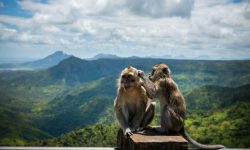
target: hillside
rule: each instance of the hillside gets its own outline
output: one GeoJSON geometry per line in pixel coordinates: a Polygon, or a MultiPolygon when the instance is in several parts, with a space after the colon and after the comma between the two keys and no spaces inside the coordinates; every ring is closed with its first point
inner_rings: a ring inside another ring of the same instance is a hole
{"type": "Polygon", "coordinates": [[[18,73],[14,71],[7,72],[5,71],[0,71],[0,79],[4,82],[19,82],[27,84],[46,86],[53,84],[62,84],[68,86],[72,86],[83,83],[95,80],[104,77],[118,76],[122,69],[130,65],[142,70],[143,70],[147,73],[151,72],[151,67],[155,64],[161,62],[167,63],[172,71],[174,78],[180,86],[183,91],[186,91],[193,88],[205,85],[216,85],[234,87],[250,83],[250,61],[209,61],[187,60],[177,60],[155,59],[133,58],[110,59],[84,60],[73,56],[62,61],[57,65],[46,70],[38,71],[18,71],[18,73]]]}
{"type": "MultiPolygon", "coordinates": [[[[113,100],[115,96],[115,89],[114,78],[105,78],[100,80],[79,86],[67,92],[61,97],[55,99],[49,103],[47,109],[44,109],[44,113],[50,115],[51,120],[41,126],[47,127],[43,129],[54,136],[58,135],[77,128],[81,128],[91,124],[94,124],[100,121],[107,123],[111,123],[115,120],[114,117],[112,107],[113,100]],[[95,94],[98,90],[101,97],[96,97],[95,94]],[[51,118],[51,114],[55,114],[55,116],[51,118]],[[113,81],[113,83],[109,84],[110,83],[106,81],[113,81]],[[91,119],[88,117],[91,116],[91,119]],[[102,120],[98,119],[102,118],[102,120]]],[[[244,86],[235,88],[231,88],[214,86],[206,86],[196,89],[189,93],[185,94],[187,100],[188,110],[188,114],[192,114],[197,111],[201,110],[205,113],[210,111],[208,110],[214,110],[223,108],[227,107],[231,107],[237,102],[244,102],[249,103],[250,98],[248,90],[249,92],[250,85],[246,85],[244,86]],[[230,92],[230,96],[224,96],[230,92]],[[204,110],[204,105],[206,107],[204,110]],[[202,89],[206,89],[205,91],[202,89]]],[[[159,124],[159,119],[156,118],[154,124],[159,124]]],[[[159,111],[155,116],[158,116],[159,111]]],[[[230,119],[229,115],[227,119],[231,120],[230,119]]]]}
{"type": "Polygon", "coordinates": [[[249,123],[250,118],[249,114],[250,112],[249,108],[250,106],[249,99],[248,102],[242,102],[239,98],[239,102],[235,102],[223,108],[219,109],[212,109],[208,111],[200,110],[193,111],[187,115],[187,120],[185,121],[185,125],[188,131],[192,136],[195,139],[202,143],[209,144],[216,144],[221,143],[227,147],[234,148],[250,148],[249,138],[250,140],[250,121],[249,123]]]}
{"type": "Polygon", "coordinates": [[[31,142],[32,143],[27,143],[27,146],[49,146],[70,147],[116,147],[116,139],[118,128],[119,130],[118,124],[113,123],[115,124],[107,124],[109,125],[101,124],[97,124],[80,129],[78,129],[62,135],[58,137],[46,140],[31,142]]]}
{"type": "Polygon", "coordinates": [[[155,59],[133,58],[109,59],[87,60],[83,60],[75,57],[71,57],[64,60],[56,66],[50,68],[46,71],[46,75],[40,79],[41,82],[49,84],[56,82],[71,85],[82,83],[98,79],[102,77],[118,76],[122,69],[130,65],[142,70],[143,70],[147,73],[151,72],[151,67],[155,64],[160,62],[167,63],[172,71],[175,79],[181,86],[185,91],[191,87],[197,87],[208,84],[213,85],[229,86],[236,87],[245,84],[250,83],[250,70],[247,68],[250,68],[250,61],[208,61],[186,60],[177,60],[155,59]]]}
{"type": "MultiPolygon", "coordinates": [[[[202,61],[180,60],[146,59],[137,58],[113,59],[84,60],[74,57],[69,57],[61,62],[57,65],[48,69],[37,71],[0,71],[0,102],[2,109],[2,113],[0,116],[0,128],[1,132],[0,141],[1,145],[22,145],[32,141],[61,135],[80,128],[90,127],[96,123],[100,123],[104,125],[113,123],[115,119],[113,113],[112,105],[116,94],[116,80],[121,70],[128,65],[133,65],[139,69],[143,69],[147,74],[151,69],[151,65],[162,61],[168,63],[173,73],[173,76],[181,89],[184,93],[188,106],[188,113],[193,114],[199,111],[197,118],[207,111],[215,111],[218,109],[223,109],[229,107],[237,101],[241,103],[245,102],[248,103],[249,97],[250,69],[250,61],[202,61]],[[20,126],[16,126],[12,116],[16,116],[19,121],[20,126]],[[28,127],[32,132],[27,132],[28,127]]],[[[156,116],[154,123],[158,124],[159,120],[156,116]]]]}
{"type": "MultiPolygon", "coordinates": [[[[216,109],[212,109],[207,112],[202,110],[198,110],[194,111],[188,115],[185,122],[185,126],[191,136],[199,142],[206,144],[217,144],[219,143],[231,148],[237,147],[238,148],[250,148],[249,140],[250,136],[250,132],[249,128],[250,124],[248,120],[250,119],[249,115],[250,111],[249,112],[250,102],[236,102],[226,107],[218,110],[216,109]]],[[[118,128],[119,128],[117,123],[112,124],[98,124],[86,127],[86,128],[74,130],[70,132],[55,138],[28,143],[29,146],[75,146],[90,147],[94,146],[105,147],[115,147],[117,142],[113,139],[116,139],[118,128]]],[[[159,125],[159,122],[156,124],[159,125]]]]}
{"type": "Polygon", "coordinates": [[[75,87],[68,91],[52,100],[45,106],[48,106],[39,113],[44,118],[39,121],[39,127],[43,130],[55,136],[67,132],[76,128],[85,127],[89,125],[97,123],[101,118],[105,117],[106,119],[101,122],[106,123],[114,121],[113,113],[111,108],[112,108],[114,98],[116,93],[115,82],[115,78],[104,78],[84,84],[75,87]]]}
{"type": "Polygon", "coordinates": [[[32,104],[29,103],[19,99],[17,99],[14,97],[10,97],[1,93],[0,110],[0,145],[6,145],[10,146],[19,145],[23,145],[29,141],[33,141],[35,140],[51,138],[53,136],[51,136],[47,133],[39,129],[34,125],[32,116],[31,116],[29,111],[32,104]]]}
{"type": "Polygon", "coordinates": [[[250,92],[249,94],[250,88],[250,84],[235,88],[226,87],[212,86],[214,85],[200,87],[200,88],[193,89],[191,92],[187,92],[184,96],[187,102],[187,105],[189,109],[204,109],[202,110],[217,109],[222,108],[232,104],[237,101],[248,102],[250,102],[250,92]]]}

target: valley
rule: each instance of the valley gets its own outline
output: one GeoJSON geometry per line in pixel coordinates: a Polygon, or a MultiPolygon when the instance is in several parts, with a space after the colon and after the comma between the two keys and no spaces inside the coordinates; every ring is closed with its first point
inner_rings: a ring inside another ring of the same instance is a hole
{"type": "MultiPolygon", "coordinates": [[[[144,70],[146,74],[150,73],[152,65],[161,62],[167,63],[172,71],[174,78],[183,92],[187,103],[188,111],[186,126],[191,135],[192,135],[201,142],[210,144],[221,143],[231,147],[250,147],[246,141],[250,140],[249,125],[248,120],[250,96],[250,61],[246,60],[238,61],[216,61],[194,60],[178,60],[143,58],[125,58],[85,60],[72,56],[62,60],[56,65],[45,69],[41,69],[30,71],[8,71],[0,70],[0,108],[0,145],[64,146],[114,146],[114,138],[118,128],[113,111],[113,101],[116,95],[116,81],[122,69],[130,65],[140,69],[144,70]],[[90,133],[94,136],[89,140],[90,133]],[[101,139],[99,135],[105,135],[101,139]],[[218,137],[213,139],[214,135],[218,137]]],[[[156,125],[159,124],[159,110],[152,124],[156,125]]]]}

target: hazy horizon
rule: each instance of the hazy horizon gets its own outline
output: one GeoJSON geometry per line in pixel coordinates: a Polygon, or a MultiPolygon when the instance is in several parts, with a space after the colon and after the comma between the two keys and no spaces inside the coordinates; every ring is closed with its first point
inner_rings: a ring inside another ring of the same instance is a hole
{"type": "Polygon", "coordinates": [[[212,0],[208,1],[204,0],[140,0],[136,1],[130,0],[87,0],[83,1],[79,0],[66,1],[58,0],[7,0],[0,0],[0,59],[14,58],[17,59],[38,59],[46,57],[56,51],[61,50],[68,54],[83,58],[90,58],[100,53],[117,55],[122,57],[139,56],[137,57],[160,56],[171,56],[173,57],[184,56],[189,59],[191,58],[206,57],[209,59],[250,59],[250,2],[246,0],[212,0]]]}
{"type": "MultiPolygon", "coordinates": [[[[55,51],[43,57],[35,57],[13,58],[15,57],[9,58],[1,58],[0,56],[0,63],[18,63],[29,62],[39,60],[41,60],[51,55],[52,55],[57,52],[62,52],[65,54],[69,55],[83,59],[91,60],[98,59],[100,58],[94,58],[97,57],[106,58],[110,58],[110,54],[111,55],[114,57],[121,58],[128,58],[132,57],[145,58],[160,59],[164,59],[189,60],[250,60],[250,58],[212,58],[206,55],[201,55],[197,57],[186,57],[182,55],[174,56],[168,55],[158,56],[154,55],[150,56],[137,56],[133,55],[129,56],[122,56],[114,54],[103,53],[99,53],[93,56],[89,57],[81,57],[71,54],[67,53],[63,51],[55,51]],[[101,55],[103,56],[98,56],[101,55]]],[[[112,56],[111,58],[112,60],[112,56]]]]}

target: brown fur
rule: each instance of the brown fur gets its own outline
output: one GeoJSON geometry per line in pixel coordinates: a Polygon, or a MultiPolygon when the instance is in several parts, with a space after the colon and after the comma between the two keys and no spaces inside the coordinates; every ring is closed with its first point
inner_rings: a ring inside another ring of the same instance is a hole
{"type": "Polygon", "coordinates": [[[185,130],[184,127],[184,123],[186,107],[185,101],[183,96],[178,87],[178,86],[172,78],[171,76],[171,72],[169,68],[166,64],[161,63],[156,65],[155,65],[151,74],[148,78],[144,76],[143,72],[142,71],[139,75],[143,81],[143,85],[145,88],[148,94],[151,98],[155,98],[159,99],[160,103],[161,117],[161,128],[160,133],[165,133],[165,134],[170,132],[181,133],[184,137],[186,139],[192,144],[200,148],[201,149],[220,149],[225,147],[222,145],[210,145],[212,146],[203,145],[197,142],[191,138],[185,130]]]}
{"type": "Polygon", "coordinates": [[[144,128],[152,121],[154,114],[154,105],[151,104],[150,100],[147,96],[146,90],[142,87],[140,83],[140,79],[138,75],[139,71],[135,68],[134,68],[130,66],[123,70],[120,76],[118,81],[118,85],[117,96],[114,102],[114,110],[118,121],[123,131],[125,136],[129,135],[129,136],[133,134],[132,132],[138,131],[144,128]]]}
{"type": "Polygon", "coordinates": [[[144,78],[144,86],[147,90],[147,91],[150,96],[150,97],[159,99],[160,103],[161,117],[161,128],[163,132],[167,133],[170,131],[178,132],[183,128],[185,115],[186,108],[185,101],[179,89],[177,84],[175,82],[171,77],[170,70],[166,64],[161,63],[154,66],[153,65],[153,70],[151,75],[149,76],[150,80],[144,78]]]}

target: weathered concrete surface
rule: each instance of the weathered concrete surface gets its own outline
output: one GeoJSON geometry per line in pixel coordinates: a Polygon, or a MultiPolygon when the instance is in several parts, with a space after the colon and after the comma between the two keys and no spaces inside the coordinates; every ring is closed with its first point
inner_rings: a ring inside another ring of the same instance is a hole
{"type": "Polygon", "coordinates": [[[152,130],[148,129],[148,130],[136,133],[135,133],[131,136],[127,138],[123,135],[122,130],[120,130],[118,131],[117,142],[117,147],[119,147],[123,150],[164,150],[168,149],[173,150],[188,150],[188,143],[182,136],[178,135],[169,135],[171,136],[164,135],[160,135],[154,132],[154,130],[152,130]]]}

